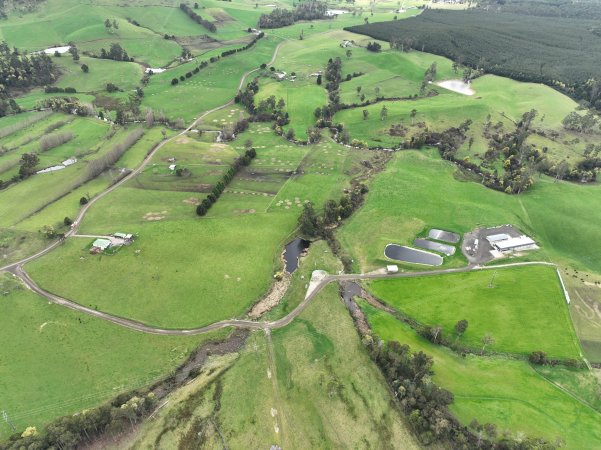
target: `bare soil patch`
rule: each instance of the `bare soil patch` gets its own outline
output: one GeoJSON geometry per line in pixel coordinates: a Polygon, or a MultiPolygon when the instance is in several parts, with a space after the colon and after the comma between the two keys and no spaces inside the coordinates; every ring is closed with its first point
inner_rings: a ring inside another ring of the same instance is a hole
{"type": "Polygon", "coordinates": [[[273,283],[269,292],[260,300],[254,305],[249,313],[249,318],[256,319],[277,306],[289,288],[291,281],[291,277],[289,274],[285,274],[282,280],[277,280],[273,283]]]}

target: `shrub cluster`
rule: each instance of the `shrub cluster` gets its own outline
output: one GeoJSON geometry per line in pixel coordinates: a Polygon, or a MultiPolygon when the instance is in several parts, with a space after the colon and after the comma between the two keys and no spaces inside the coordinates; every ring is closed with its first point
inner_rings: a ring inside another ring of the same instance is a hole
{"type": "Polygon", "coordinates": [[[244,155],[236,159],[232,165],[224,175],[222,179],[215,185],[211,193],[197,206],[196,211],[197,215],[204,216],[218,199],[225,189],[226,187],[240,170],[243,167],[250,165],[251,161],[256,157],[256,150],[253,148],[246,150],[244,155]]]}
{"type": "Polygon", "coordinates": [[[47,86],[43,89],[45,93],[75,93],[77,92],[75,88],[71,87],[62,88],[54,86],[47,86]]]}
{"type": "Polygon", "coordinates": [[[71,140],[76,136],[71,132],[63,132],[59,133],[51,134],[43,136],[40,140],[39,147],[40,152],[44,152],[50,150],[63,144],[71,140]]]}
{"type": "Polygon", "coordinates": [[[133,62],[134,58],[129,56],[125,50],[121,47],[119,43],[112,43],[108,51],[102,47],[99,55],[92,55],[92,57],[103,59],[108,59],[118,61],[128,61],[133,62]]]}
{"type": "Polygon", "coordinates": [[[299,3],[293,11],[285,10],[287,9],[276,8],[268,14],[262,14],[259,19],[258,26],[260,28],[268,29],[279,28],[291,25],[296,21],[305,20],[313,20],[330,18],[326,14],[327,10],[327,6],[326,2],[311,0],[305,2],[299,3]]]}

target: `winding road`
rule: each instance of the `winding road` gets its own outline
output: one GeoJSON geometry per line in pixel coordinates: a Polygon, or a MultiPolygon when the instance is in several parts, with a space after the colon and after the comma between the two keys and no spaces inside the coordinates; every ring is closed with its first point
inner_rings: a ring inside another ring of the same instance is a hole
{"type": "Polygon", "coordinates": [[[464,267],[415,272],[405,272],[393,274],[378,273],[366,274],[355,274],[329,275],[323,278],[297,307],[287,315],[275,321],[256,321],[240,319],[229,319],[217,322],[206,326],[186,329],[174,329],[155,327],[136,321],[93,309],[43,290],[29,276],[19,265],[9,271],[17,276],[34,292],[46,298],[53,303],[118,325],[136,331],[150,334],[163,335],[197,335],[229,327],[251,329],[271,330],[284,327],[291,323],[327,285],[333,282],[369,280],[374,279],[411,278],[484,270],[494,270],[500,268],[534,265],[543,265],[556,267],[554,263],[544,262],[520,262],[493,266],[477,266],[469,265],[464,267]]]}

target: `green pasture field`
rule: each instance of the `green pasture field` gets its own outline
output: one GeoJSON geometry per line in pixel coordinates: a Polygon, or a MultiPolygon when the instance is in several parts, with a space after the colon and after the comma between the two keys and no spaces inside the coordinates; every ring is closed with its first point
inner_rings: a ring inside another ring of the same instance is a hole
{"type": "MultiPolygon", "coordinates": [[[[76,119],[59,130],[64,131],[72,129],[76,137],[67,143],[41,154],[40,159],[39,169],[57,164],[73,156],[77,155],[80,161],[60,171],[34,175],[29,178],[12,185],[0,192],[0,217],[0,226],[9,226],[17,224],[68,192],[68,188],[85,170],[85,160],[80,153],[92,153],[88,158],[94,158],[106,151],[115,143],[119,141],[121,134],[116,134],[111,141],[103,140],[108,129],[107,124],[91,119],[76,119]]],[[[20,152],[38,150],[40,144],[35,141],[20,148],[20,152]]]]}
{"type": "MultiPolygon", "coordinates": [[[[124,19],[130,15],[125,11],[121,12],[95,4],[87,4],[79,2],[66,3],[63,1],[51,0],[36,12],[21,16],[10,16],[2,28],[1,37],[12,45],[27,51],[39,50],[57,45],[65,45],[69,42],[75,42],[80,51],[89,51],[98,52],[102,46],[108,50],[112,42],[117,42],[132,56],[138,61],[155,66],[164,66],[179,56],[181,50],[177,42],[163,39],[163,34],[148,28],[135,26],[124,19]],[[118,22],[119,29],[105,29],[104,22],[107,18],[118,22]],[[39,32],[40,27],[44,27],[44,33],[39,32]]],[[[70,56],[66,54],[63,58],[70,56]]]]}
{"type": "Polygon", "coordinates": [[[482,338],[489,332],[496,341],[487,350],[526,355],[539,350],[546,352],[550,358],[567,359],[580,359],[580,348],[572,327],[566,302],[555,268],[543,266],[525,266],[520,267],[427,277],[376,281],[369,282],[369,290],[387,304],[423,324],[434,326],[441,325],[447,337],[477,351],[482,347],[482,338]],[[469,324],[465,334],[459,338],[454,329],[455,323],[465,318],[469,324]]]}
{"type": "MultiPolygon", "coordinates": [[[[475,134],[480,134],[486,118],[490,113],[492,124],[501,121],[509,128],[511,124],[504,115],[517,122],[523,113],[535,108],[539,113],[539,119],[535,121],[535,127],[549,130],[560,130],[563,118],[576,107],[575,101],[544,85],[518,82],[510,79],[489,75],[475,79],[471,86],[476,93],[472,96],[454,93],[443,88],[429,86],[439,92],[437,96],[417,99],[409,101],[383,102],[365,107],[346,110],[336,113],[335,120],[344,124],[354,138],[364,141],[371,145],[398,145],[402,138],[389,136],[388,131],[391,125],[401,123],[410,129],[409,136],[420,131],[415,124],[423,121],[430,130],[443,131],[452,126],[456,126],[468,119],[474,121],[471,127],[475,134]],[[380,121],[380,112],[384,104],[389,111],[386,120],[380,121]],[[370,120],[363,120],[362,109],[368,109],[370,120]],[[414,125],[410,114],[413,109],[417,110],[414,125]],[[380,126],[373,126],[374,120],[379,121],[380,126]],[[544,123],[539,121],[544,115],[544,123]]],[[[474,153],[484,153],[487,148],[482,148],[483,140],[473,147],[474,153]]],[[[564,145],[563,154],[567,152],[564,145]]]]}
{"type": "MultiPolygon", "coordinates": [[[[216,111],[206,116],[199,120],[195,128],[201,131],[218,131],[223,126],[233,126],[238,121],[244,118],[248,118],[248,114],[244,108],[244,107],[234,104],[222,109],[216,111]]],[[[205,134],[208,140],[213,140],[215,138],[209,139],[208,136],[214,136],[206,133],[205,134]]]]}
{"type": "Polygon", "coordinates": [[[390,405],[384,379],[370,361],[355,329],[351,318],[340,300],[337,286],[333,284],[325,288],[293,323],[284,328],[272,331],[278,389],[281,395],[278,417],[283,418],[284,428],[283,447],[297,448],[308,442],[310,447],[352,447],[363,445],[383,448],[392,447],[412,448],[417,446],[399,412],[390,405]]]}
{"type": "MultiPolygon", "coordinates": [[[[200,326],[241,314],[268,289],[274,269],[274,256],[282,251],[284,241],[296,225],[296,215],[248,215],[218,219],[194,219],[194,207],[188,204],[189,218],[182,220],[148,221],[140,214],[137,225],[131,222],[105,219],[103,224],[92,225],[96,232],[133,232],[139,235],[135,244],[110,257],[89,255],[87,250],[90,240],[70,239],[61,247],[47,256],[28,264],[27,269],[38,283],[47,290],[92,307],[154,325],[175,328],[200,326]],[[99,273],[103,273],[112,280],[101,292],[88,289],[89,284],[95,281],[99,273]],[[66,274],[74,280],[67,285],[61,280],[66,274]]],[[[121,200],[131,205],[142,201],[144,196],[138,198],[126,189],[120,189],[120,198],[113,194],[100,202],[114,204],[121,200]]],[[[93,215],[86,219],[83,232],[90,232],[93,215]]],[[[153,201],[155,192],[137,190],[153,201]]],[[[156,208],[156,202],[151,202],[146,211],[156,208]]]]}
{"type": "MultiPolygon", "coordinates": [[[[569,393],[563,391],[540,375],[527,362],[501,358],[468,355],[464,358],[444,347],[436,346],[418,335],[405,324],[386,313],[375,309],[369,305],[362,303],[361,307],[366,312],[374,333],[387,341],[393,340],[409,345],[414,352],[422,351],[434,358],[434,372],[433,381],[438,385],[452,392],[455,400],[450,409],[462,423],[467,425],[475,418],[481,423],[496,423],[499,433],[507,430],[514,436],[521,432],[533,437],[541,436],[553,442],[560,436],[569,450],[595,447],[601,438],[601,414],[569,393]]],[[[583,388],[581,396],[589,392],[583,388]]]]}
{"type": "MultiPolygon", "coordinates": [[[[22,430],[29,426],[35,426],[40,430],[45,423],[59,416],[95,406],[121,393],[150,384],[177,366],[202,342],[212,338],[225,337],[226,330],[195,337],[173,337],[149,335],[126,329],[49,303],[22,286],[9,275],[4,275],[0,280],[1,291],[9,293],[0,297],[0,322],[3,332],[11,336],[11,345],[4,345],[0,350],[1,372],[0,391],[4,408],[17,429],[22,430]]],[[[11,432],[8,427],[0,427],[0,437],[7,438],[11,432]]]]}
{"type": "Polygon", "coordinates": [[[0,228],[0,265],[3,266],[27,257],[41,250],[48,245],[47,241],[39,232],[28,232],[11,228],[0,228]]]}
{"type": "Polygon", "coordinates": [[[161,127],[159,123],[152,128],[145,130],[145,134],[120,158],[116,164],[119,167],[134,169],[140,165],[152,148],[160,143],[163,139],[162,131],[165,131],[165,138],[170,138],[175,132],[167,128],[161,127]]]}
{"type": "Polygon", "coordinates": [[[365,156],[329,142],[309,147],[295,147],[270,132],[260,133],[262,125],[253,127],[234,142],[235,147],[198,141],[192,136],[182,136],[159,151],[141,175],[101,200],[89,213],[82,224],[81,234],[111,233],[119,230],[139,234],[135,244],[110,257],[88,256],[86,239],[70,239],[64,246],[27,266],[32,275],[44,288],[78,302],[149,323],[169,327],[199,326],[241,314],[268,289],[274,269],[281,269],[276,257],[295,228],[301,209],[298,205],[309,199],[319,208],[326,199],[340,196],[347,185],[351,166],[365,156]],[[238,174],[206,217],[198,218],[195,213],[195,203],[202,199],[220,177],[210,174],[210,170],[223,170],[241,150],[246,138],[252,139],[259,155],[251,165],[238,174]],[[321,184],[305,185],[305,173],[287,181],[277,169],[292,170],[338,149],[341,154],[332,157],[339,163],[322,178],[321,184]],[[191,185],[181,185],[176,176],[164,172],[169,157],[201,175],[193,184],[204,191],[190,191],[191,185]],[[112,284],[101,295],[85,287],[99,272],[111,273],[112,284]],[[79,280],[66,287],[53,271],[55,267],[79,280]],[[278,206],[279,197],[272,197],[281,190],[287,195],[278,206]],[[153,181],[153,177],[165,177],[165,182],[153,181]],[[270,214],[253,214],[264,211],[269,208],[270,214]],[[253,192],[257,195],[245,195],[240,192],[253,192]],[[257,181],[265,176],[269,182],[257,181]]]}
{"type": "Polygon", "coordinates": [[[62,74],[59,79],[56,85],[63,88],[72,87],[76,89],[78,93],[90,93],[101,92],[106,93],[106,87],[107,83],[112,83],[116,85],[125,92],[129,93],[134,90],[138,86],[143,74],[143,69],[139,64],[127,62],[120,62],[104,59],[92,58],[84,56],[80,56],[80,60],[76,62],[69,56],[64,56],[60,58],[54,58],[55,64],[59,67],[62,74]],[[86,64],[89,68],[89,73],[83,73],[81,69],[81,64],[86,64]]]}
{"type": "Polygon", "coordinates": [[[399,412],[390,406],[385,381],[370,361],[354,329],[352,320],[339,301],[336,286],[330,286],[303,313],[297,321],[283,329],[273,331],[273,349],[261,331],[252,333],[239,356],[212,357],[199,376],[192,383],[172,394],[169,404],[157,416],[157,420],[145,424],[133,445],[124,445],[117,448],[141,449],[150,444],[158,448],[172,448],[203,429],[200,448],[220,446],[224,441],[229,448],[260,448],[275,444],[285,448],[315,447],[324,448],[352,448],[363,445],[382,448],[390,448],[401,445],[406,449],[419,448],[399,412]],[[180,432],[163,431],[175,428],[180,432]]]}
{"type": "MultiPolygon", "coordinates": [[[[220,441],[216,431],[212,428],[211,417],[215,412],[219,395],[218,386],[222,386],[224,374],[231,369],[239,361],[238,353],[230,353],[222,356],[218,355],[210,356],[205,360],[200,374],[184,386],[171,393],[166,404],[155,413],[153,421],[145,421],[130,438],[117,443],[109,444],[106,449],[127,449],[134,450],[148,448],[164,449],[177,448],[189,441],[191,436],[198,448],[213,447],[220,441]],[[198,437],[198,428],[202,428],[202,439],[193,439],[198,437]]],[[[259,336],[250,336],[253,340],[259,336]]]]}
{"type": "Polygon", "coordinates": [[[81,103],[92,104],[95,98],[94,95],[78,93],[73,94],[55,93],[46,93],[42,90],[38,89],[33,89],[26,95],[16,98],[15,100],[19,107],[25,110],[32,110],[40,107],[40,102],[49,98],[62,97],[77,98],[81,103]]]}
{"type": "Polygon", "coordinates": [[[601,288],[601,278],[598,274],[580,271],[570,267],[568,267],[562,270],[562,276],[570,295],[570,312],[586,358],[592,363],[601,363],[601,288]]]}
{"type": "Polygon", "coordinates": [[[322,87],[315,85],[314,80],[305,82],[273,81],[265,83],[261,83],[259,91],[255,98],[255,105],[272,95],[276,97],[276,103],[281,97],[286,103],[285,111],[290,115],[290,123],[283,128],[287,132],[290,128],[294,129],[296,138],[302,140],[307,138],[306,130],[309,126],[313,126],[316,119],[314,115],[314,111],[316,107],[325,105],[327,101],[326,91],[322,87]]]}
{"type": "Polygon", "coordinates": [[[372,181],[365,205],[351,217],[338,234],[341,242],[355,259],[357,270],[368,271],[388,264],[383,254],[384,248],[388,243],[411,244],[415,236],[433,227],[464,233],[478,227],[512,223],[541,244],[541,250],[528,253],[530,259],[547,260],[581,269],[601,271],[600,250],[597,243],[601,241],[601,232],[591,225],[601,219],[597,217],[599,185],[583,186],[565,182],[556,183],[547,177],[540,178],[531,190],[519,196],[511,196],[488,189],[478,183],[462,180],[453,164],[441,160],[435,150],[397,152],[384,171],[372,181]],[[584,234],[573,230],[588,230],[584,234]]]}
{"type": "MultiPolygon", "coordinates": [[[[172,78],[179,76],[181,71],[186,72],[183,68],[176,69],[173,73],[169,70],[152,76],[150,82],[146,88],[142,106],[150,107],[154,110],[162,110],[168,118],[182,118],[188,123],[198,116],[200,112],[209,110],[226,103],[234,97],[239,85],[242,75],[246,72],[256,68],[263,62],[269,62],[277,44],[274,38],[267,36],[262,39],[251,49],[227,57],[203,69],[197,74],[174,86],[170,85],[172,78]]],[[[189,66],[188,70],[193,70],[196,65],[189,66]]]]}

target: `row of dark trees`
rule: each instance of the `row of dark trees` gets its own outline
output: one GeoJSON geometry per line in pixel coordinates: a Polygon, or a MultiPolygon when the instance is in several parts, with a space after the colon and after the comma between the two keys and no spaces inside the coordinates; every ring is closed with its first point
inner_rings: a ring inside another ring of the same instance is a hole
{"type": "Polygon", "coordinates": [[[190,17],[191,19],[205,28],[209,31],[214,33],[218,30],[215,24],[199,15],[191,8],[187,5],[183,3],[180,4],[180,9],[190,17]]]}
{"type": "Polygon", "coordinates": [[[327,3],[320,1],[311,0],[305,2],[299,3],[293,11],[279,8],[276,8],[268,14],[262,14],[259,19],[258,26],[259,28],[268,29],[279,28],[291,25],[296,21],[305,20],[316,20],[329,18],[326,13],[327,11],[327,3]]]}
{"type": "Polygon", "coordinates": [[[94,439],[106,433],[113,435],[118,435],[129,429],[133,429],[135,425],[156,407],[156,396],[152,393],[141,396],[133,396],[129,398],[122,396],[117,397],[114,401],[97,408],[86,410],[79,414],[62,417],[48,425],[44,433],[39,433],[34,429],[29,429],[22,434],[15,434],[6,442],[0,444],[0,450],[19,450],[23,449],[36,450],[48,449],[67,450],[75,449],[86,444],[92,443],[94,439]]]}
{"type": "Polygon", "coordinates": [[[243,156],[237,158],[222,178],[213,188],[212,192],[197,206],[196,211],[197,215],[202,216],[206,215],[209,210],[215,202],[216,202],[227,186],[238,172],[244,167],[248,166],[256,156],[256,150],[252,148],[252,143],[245,145],[248,147],[243,156]]]}

